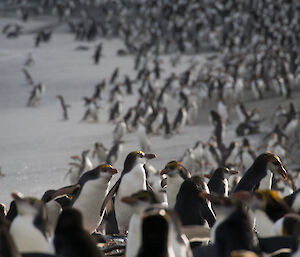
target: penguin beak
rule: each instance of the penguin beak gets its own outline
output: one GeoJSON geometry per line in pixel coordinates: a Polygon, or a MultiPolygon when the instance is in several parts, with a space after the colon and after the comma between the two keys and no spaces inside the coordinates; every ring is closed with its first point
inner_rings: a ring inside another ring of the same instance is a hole
{"type": "Polygon", "coordinates": [[[161,170],[160,173],[161,176],[168,173],[169,171],[169,169],[167,168],[165,168],[161,170]]]}
{"type": "Polygon", "coordinates": [[[76,190],[80,188],[80,185],[78,184],[74,184],[76,185],[67,186],[59,189],[55,191],[56,192],[52,195],[51,200],[52,200],[60,196],[67,195],[73,195],[76,190]]]}
{"type": "Polygon", "coordinates": [[[251,199],[252,199],[252,194],[250,192],[246,191],[238,191],[233,194],[234,198],[241,200],[247,201],[251,199]]]}
{"type": "Polygon", "coordinates": [[[286,180],[288,179],[288,174],[285,168],[281,165],[278,167],[278,171],[285,181],[286,180]]]}
{"type": "Polygon", "coordinates": [[[204,177],[208,179],[212,178],[211,177],[211,175],[209,174],[203,174],[203,178],[204,177]]]}
{"type": "Polygon", "coordinates": [[[112,168],[112,170],[111,168],[109,172],[112,172],[110,173],[115,174],[119,173],[118,169],[114,168],[112,168]]]}
{"type": "Polygon", "coordinates": [[[157,155],[152,153],[148,153],[143,156],[147,159],[152,159],[157,157],[157,155]]]}
{"type": "Polygon", "coordinates": [[[208,200],[215,203],[219,203],[220,201],[220,197],[218,195],[212,194],[205,192],[200,192],[199,195],[199,197],[205,200],[208,200]]]}
{"type": "Polygon", "coordinates": [[[230,170],[230,174],[232,175],[239,174],[239,171],[237,170],[230,170]]]}
{"type": "Polygon", "coordinates": [[[24,197],[21,193],[17,192],[12,192],[11,194],[12,198],[16,201],[24,201],[24,197]]]}
{"type": "Polygon", "coordinates": [[[135,203],[136,201],[136,199],[134,197],[128,196],[126,197],[121,198],[121,201],[127,204],[131,205],[135,203]]]}

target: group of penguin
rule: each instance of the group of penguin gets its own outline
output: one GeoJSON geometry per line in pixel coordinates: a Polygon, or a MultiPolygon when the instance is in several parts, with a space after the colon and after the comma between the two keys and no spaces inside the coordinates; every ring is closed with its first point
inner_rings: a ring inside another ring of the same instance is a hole
{"type": "Polygon", "coordinates": [[[20,193],[14,192],[11,195],[13,199],[7,213],[5,205],[1,204],[0,249],[1,256],[104,256],[104,252],[97,246],[97,242],[106,242],[112,234],[126,237],[126,247],[113,254],[129,256],[160,256],[164,257],[179,256],[197,257],[226,256],[278,256],[299,256],[300,234],[300,198],[299,189],[284,197],[277,191],[272,189],[273,176],[286,180],[289,176],[279,157],[271,152],[266,152],[259,155],[248,170],[242,173],[240,181],[233,187],[228,181],[229,176],[235,176],[239,172],[223,167],[216,169],[208,181],[200,172],[193,176],[179,161],[173,160],[167,163],[160,173],[161,190],[157,191],[149,182],[150,172],[146,162],[158,156],[154,154],[135,150],[127,155],[121,172],[109,164],[104,163],[82,174],[76,184],[55,190],[47,190],[41,198],[25,197],[20,193]]]}

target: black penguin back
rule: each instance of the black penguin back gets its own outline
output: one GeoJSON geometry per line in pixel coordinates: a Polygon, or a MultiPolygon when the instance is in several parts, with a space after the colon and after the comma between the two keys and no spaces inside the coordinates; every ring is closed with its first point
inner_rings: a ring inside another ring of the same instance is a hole
{"type": "Polygon", "coordinates": [[[142,226],[142,244],[137,257],[154,257],[152,256],[161,257],[168,257],[168,235],[169,225],[167,220],[163,216],[159,215],[151,215],[151,216],[144,218],[142,226]]]}
{"type": "Polygon", "coordinates": [[[82,215],[79,211],[75,209],[70,208],[66,209],[60,214],[55,231],[54,240],[54,244],[56,253],[60,254],[66,257],[80,257],[84,256],[97,257],[102,257],[104,256],[101,251],[96,245],[96,243],[93,239],[88,232],[83,229],[82,219],[82,215]]]}
{"type": "Polygon", "coordinates": [[[219,168],[215,170],[207,185],[210,191],[216,193],[220,195],[224,195],[225,193],[225,186],[226,186],[224,182],[225,176],[224,172],[224,168],[219,168]]]}
{"type": "Polygon", "coordinates": [[[241,203],[237,203],[236,208],[230,216],[226,219],[217,227],[216,232],[216,237],[215,244],[218,250],[220,256],[230,256],[231,251],[236,250],[248,250],[252,251],[257,252],[259,251],[257,238],[253,231],[251,222],[249,216],[245,207],[241,203]]]}
{"type": "Polygon", "coordinates": [[[199,197],[199,193],[205,191],[205,187],[204,182],[202,177],[198,176],[195,176],[190,179],[186,179],[182,184],[177,195],[175,207],[174,208],[178,215],[183,225],[205,225],[207,221],[210,227],[214,224],[215,218],[211,211],[208,207],[206,200],[199,197]]]}

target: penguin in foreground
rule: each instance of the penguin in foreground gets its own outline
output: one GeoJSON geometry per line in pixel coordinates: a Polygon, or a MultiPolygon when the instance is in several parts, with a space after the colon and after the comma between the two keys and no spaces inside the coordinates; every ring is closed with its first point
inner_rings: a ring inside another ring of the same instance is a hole
{"type": "Polygon", "coordinates": [[[41,199],[45,204],[46,209],[47,213],[47,220],[49,224],[51,231],[55,228],[58,218],[63,208],[70,207],[72,203],[70,198],[77,194],[78,191],[80,187],[79,183],[74,185],[68,186],[55,190],[51,189],[46,191],[42,197],[41,199]]]}
{"type": "Polygon", "coordinates": [[[9,222],[7,221],[5,216],[6,212],[5,205],[1,204],[0,219],[0,256],[3,257],[20,257],[20,255],[15,244],[11,235],[9,232],[9,222]]]}
{"type": "Polygon", "coordinates": [[[177,195],[176,203],[174,209],[178,214],[183,225],[197,225],[206,226],[208,222],[209,227],[212,227],[215,222],[215,215],[211,207],[211,203],[207,200],[202,199],[204,198],[199,197],[199,193],[204,192],[209,193],[208,187],[204,180],[202,176],[193,176],[193,177],[184,181],[181,186],[177,195]]]}
{"type": "Polygon", "coordinates": [[[25,197],[18,193],[12,193],[12,197],[13,197],[16,203],[18,214],[12,222],[9,231],[12,236],[17,248],[20,253],[39,253],[52,254],[54,253],[54,249],[53,245],[49,242],[49,236],[50,236],[48,228],[46,210],[43,201],[30,197],[25,197]]]}
{"type": "Polygon", "coordinates": [[[105,256],[97,246],[94,240],[90,235],[83,227],[82,216],[80,212],[72,208],[67,209],[63,210],[58,220],[54,236],[54,244],[56,252],[61,255],[67,257],[80,257],[84,256],[95,257],[100,257],[105,256]]]}
{"type": "Polygon", "coordinates": [[[285,180],[288,178],[288,174],[283,166],[281,161],[278,156],[270,152],[265,152],[257,157],[252,165],[246,172],[237,185],[234,190],[234,192],[241,191],[253,191],[256,189],[271,189],[272,181],[273,174],[280,174],[285,180]]]}
{"type": "Polygon", "coordinates": [[[248,250],[256,253],[260,253],[260,251],[257,238],[252,228],[252,222],[244,205],[239,201],[235,199],[217,195],[215,194],[209,194],[202,192],[199,196],[212,202],[216,205],[221,206],[218,208],[222,209],[223,216],[221,220],[215,224],[211,232],[211,240],[212,244],[207,246],[200,246],[193,248],[194,257],[208,256],[212,257],[229,257],[233,250],[248,250]]]}
{"type": "Polygon", "coordinates": [[[174,160],[169,162],[165,165],[164,169],[160,171],[160,175],[167,175],[167,191],[168,207],[172,210],[175,206],[177,194],[179,190],[181,185],[186,179],[191,178],[191,174],[190,173],[186,168],[182,166],[182,163],[174,160]]]}
{"type": "Polygon", "coordinates": [[[151,191],[141,190],[131,195],[123,197],[121,201],[127,204],[133,208],[134,214],[132,215],[129,223],[128,234],[126,249],[126,257],[134,257],[137,255],[139,248],[141,244],[141,234],[142,234],[141,230],[142,216],[145,210],[155,205],[160,205],[157,196],[151,191]]]}
{"type": "Polygon", "coordinates": [[[74,198],[72,207],[82,212],[83,218],[83,226],[89,233],[93,233],[101,223],[103,216],[99,216],[101,206],[104,199],[108,191],[109,184],[111,179],[112,175],[118,173],[118,170],[114,168],[108,164],[102,164],[92,170],[86,172],[80,177],[79,181],[80,189],[77,194],[74,198]]]}
{"type": "Polygon", "coordinates": [[[245,191],[246,192],[241,191],[234,193],[235,197],[242,199],[252,211],[251,215],[255,216],[255,227],[260,237],[266,237],[270,236],[275,235],[275,232],[281,224],[277,223],[277,228],[274,226],[275,222],[282,218],[287,214],[293,212],[284,201],[278,191],[270,190],[257,190],[252,193],[245,191]]]}
{"type": "Polygon", "coordinates": [[[170,245],[169,224],[167,216],[164,210],[160,212],[144,217],[142,224],[142,243],[138,253],[137,257],[154,257],[152,256],[161,257],[175,257],[175,254],[173,250],[170,245]]]}
{"type": "Polygon", "coordinates": [[[107,204],[112,198],[115,194],[115,199],[114,203],[116,218],[118,225],[119,231],[125,234],[126,230],[128,229],[129,221],[133,213],[133,211],[131,207],[121,201],[122,197],[128,196],[140,190],[145,190],[151,188],[146,179],[146,173],[144,167],[145,162],[149,159],[156,158],[156,155],[152,153],[148,153],[146,154],[141,151],[135,151],[128,154],[126,158],[124,163],[124,167],[120,177],[111,189],[107,195],[102,205],[100,215],[103,215],[107,204]]]}

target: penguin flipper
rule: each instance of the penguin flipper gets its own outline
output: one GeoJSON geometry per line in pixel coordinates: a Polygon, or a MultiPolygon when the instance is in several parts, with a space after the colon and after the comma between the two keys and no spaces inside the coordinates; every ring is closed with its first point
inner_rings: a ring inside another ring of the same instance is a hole
{"type": "Polygon", "coordinates": [[[154,192],[153,188],[152,187],[146,179],[146,186],[148,191],[153,192],[154,192]]]}
{"type": "Polygon", "coordinates": [[[121,181],[121,176],[112,188],[111,188],[109,192],[106,196],[102,204],[100,211],[100,217],[103,217],[106,207],[109,201],[113,199],[112,198],[117,191],[120,185],[121,181]]]}

